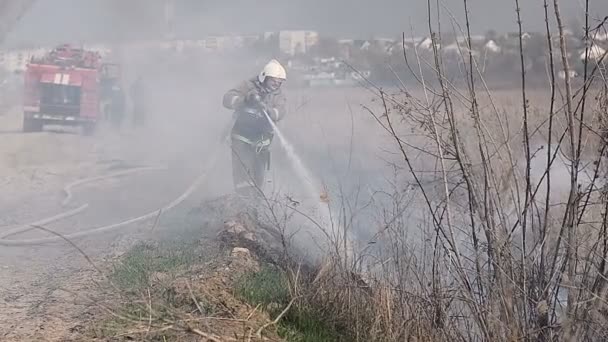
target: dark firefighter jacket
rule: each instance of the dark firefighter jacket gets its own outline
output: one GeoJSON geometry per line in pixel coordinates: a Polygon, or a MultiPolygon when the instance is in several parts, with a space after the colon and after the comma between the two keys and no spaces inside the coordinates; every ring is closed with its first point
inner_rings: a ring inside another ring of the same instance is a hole
{"type": "Polygon", "coordinates": [[[254,143],[272,136],[272,128],[265,115],[254,115],[247,112],[247,110],[255,110],[255,108],[249,108],[245,102],[247,96],[251,91],[256,92],[260,95],[269,115],[274,122],[278,122],[284,117],[286,110],[286,99],[280,89],[273,92],[267,92],[256,78],[254,78],[243,82],[236,87],[228,91],[223,98],[223,105],[227,108],[235,111],[236,119],[232,131],[232,136],[236,135],[244,138],[254,143]]]}

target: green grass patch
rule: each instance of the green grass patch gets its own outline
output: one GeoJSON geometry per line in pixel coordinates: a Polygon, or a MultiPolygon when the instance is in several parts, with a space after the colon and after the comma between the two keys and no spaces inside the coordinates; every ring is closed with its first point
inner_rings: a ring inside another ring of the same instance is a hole
{"type": "MultiPolygon", "coordinates": [[[[109,280],[121,291],[121,301],[111,308],[116,315],[110,315],[91,325],[88,330],[88,334],[100,339],[131,340],[128,336],[119,337],[130,331],[136,332],[146,328],[150,319],[155,326],[163,326],[167,320],[174,320],[179,319],[181,313],[198,311],[198,308],[190,296],[186,297],[176,292],[170,283],[176,278],[188,273],[191,266],[201,263],[206,256],[198,238],[194,231],[174,231],[172,235],[163,236],[160,242],[142,242],[135,245],[115,262],[109,276],[109,280]]],[[[163,331],[146,335],[146,341],[169,341],[180,340],[172,336],[179,336],[178,332],[163,331]]],[[[195,296],[201,310],[207,315],[213,315],[216,310],[207,300],[195,296]]],[[[142,337],[137,333],[133,333],[136,338],[142,337]]]]}
{"type": "Polygon", "coordinates": [[[288,303],[290,299],[289,285],[288,280],[283,272],[269,265],[265,265],[259,272],[254,272],[246,274],[237,282],[236,289],[237,295],[242,299],[255,306],[260,305],[267,309],[270,305],[288,303]]]}
{"type": "MultiPolygon", "coordinates": [[[[119,315],[108,317],[95,326],[91,327],[91,333],[97,338],[113,338],[117,335],[131,330],[135,331],[141,330],[141,326],[145,326],[150,318],[150,309],[148,305],[152,305],[152,321],[157,324],[165,319],[175,319],[173,311],[178,312],[187,305],[187,310],[193,311],[198,309],[189,298],[185,301],[182,297],[177,297],[175,291],[170,287],[156,286],[157,280],[151,276],[157,273],[169,281],[184,272],[192,265],[200,261],[197,242],[177,240],[154,244],[142,242],[137,244],[121,257],[115,264],[109,280],[133,300],[127,300],[113,310],[119,315]],[[139,294],[144,292],[144,288],[149,290],[150,302],[142,301],[139,294]],[[128,317],[127,321],[121,317],[128,317]]],[[[149,335],[146,340],[155,341],[165,341],[161,337],[171,336],[171,332],[162,333],[149,335]]],[[[213,308],[203,298],[196,298],[202,308],[211,312],[213,308]]]]}
{"type": "MultiPolygon", "coordinates": [[[[288,280],[285,274],[280,270],[275,267],[266,265],[258,272],[254,272],[244,275],[237,283],[235,290],[238,297],[252,305],[261,305],[273,318],[280,314],[291,300],[288,280]]],[[[299,342],[327,342],[340,341],[341,339],[339,334],[323,321],[322,316],[310,309],[304,309],[293,306],[278,324],[278,332],[280,336],[288,341],[299,342]]]]}
{"type": "Polygon", "coordinates": [[[278,332],[280,336],[291,342],[327,342],[342,341],[344,340],[340,334],[322,320],[321,316],[316,314],[311,310],[294,308],[291,312],[286,315],[283,321],[278,328],[278,332]]]}
{"type": "Polygon", "coordinates": [[[179,271],[192,264],[198,260],[197,245],[194,243],[184,243],[172,242],[155,246],[145,243],[141,243],[136,245],[122,257],[120,261],[114,267],[111,277],[112,282],[121,289],[130,290],[135,290],[150,286],[150,277],[155,273],[160,273],[172,277],[179,271]]]}

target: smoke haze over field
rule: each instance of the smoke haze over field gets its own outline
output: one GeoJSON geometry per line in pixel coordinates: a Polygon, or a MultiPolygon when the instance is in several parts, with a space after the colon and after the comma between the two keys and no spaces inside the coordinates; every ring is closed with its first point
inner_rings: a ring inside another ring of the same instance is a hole
{"type": "MultiPolygon", "coordinates": [[[[403,31],[410,32],[410,25],[417,29],[416,34],[426,34],[427,0],[335,0],[331,1],[311,0],[265,0],[257,1],[235,0],[175,0],[176,19],[175,30],[178,37],[193,38],[211,34],[237,33],[251,33],[284,29],[311,29],[332,35],[365,37],[374,34],[395,35],[403,31]]],[[[102,40],[130,37],[137,38],[158,37],[164,31],[163,12],[163,0],[137,0],[127,1],[105,0],[40,0],[25,16],[9,38],[9,43],[56,43],[58,39],[67,40],[97,39],[102,40]]],[[[482,33],[491,29],[498,31],[512,31],[516,30],[515,15],[515,1],[503,0],[469,0],[474,33],[482,33]]],[[[522,1],[524,28],[531,31],[541,30],[544,24],[542,18],[543,6],[542,1],[522,1]]],[[[582,17],[584,5],[581,0],[561,1],[563,12],[570,20],[582,17]]],[[[595,0],[591,4],[593,17],[602,18],[608,14],[608,2],[595,0]]],[[[463,1],[448,0],[443,2],[457,18],[463,17],[463,1]]]]}

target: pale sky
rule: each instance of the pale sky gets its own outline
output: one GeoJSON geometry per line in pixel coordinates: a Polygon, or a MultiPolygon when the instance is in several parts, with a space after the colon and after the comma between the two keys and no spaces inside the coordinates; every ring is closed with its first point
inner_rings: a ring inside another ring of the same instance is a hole
{"type": "MultiPolygon", "coordinates": [[[[413,25],[416,36],[428,33],[426,0],[174,0],[176,4],[176,30],[179,36],[191,38],[201,37],[210,34],[235,33],[254,33],[284,29],[311,29],[333,36],[367,38],[373,35],[396,36],[405,31],[409,34],[413,25]]],[[[39,0],[6,39],[8,43],[49,43],[133,37],[157,37],[163,30],[163,8],[161,0],[39,0]]],[[[502,32],[516,30],[515,0],[469,0],[473,33],[483,33],[490,29],[502,32]]],[[[544,25],[543,10],[543,0],[519,0],[522,4],[524,29],[529,31],[542,30],[544,25]]],[[[447,7],[459,21],[463,16],[463,0],[441,0],[445,29],[451,30],[447,7]]],[[[567,22],[573,22],[575,17],[582,18],[584,0],[561,0],[563,14],[567,22]]],[[[593,15],[598,18],[608,16],[608,0],[591,0],[593,15]]]]}

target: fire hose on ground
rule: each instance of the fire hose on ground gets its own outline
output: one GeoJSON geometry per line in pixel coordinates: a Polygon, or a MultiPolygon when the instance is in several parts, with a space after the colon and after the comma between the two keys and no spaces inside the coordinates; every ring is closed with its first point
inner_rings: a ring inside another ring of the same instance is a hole
{"type": "Polygon", "coordinates": [[[116,172],[106,175],[88,178],[76,181],[71,183],[64,187],[63,191],[66,195],[65,199],[61,202],[62,206],[66,205],[70,202],[72,198],[72,194],[71,189],[77,186],[98,181],[117,177],[143,171],[164,170],[168,169],[165,167],[141,167],[139,168],[134,168],[116,172]]]}
{"type": "MultiPolygon", "coordinates": [[[[72,194],[71,189],[77,186],[98,181],[117,177],[144,171],[155,170],[162,170],[167,168],[165,167],[140,167],[116,172],[105,175],[78,180],[67,185],[63,188],[63,192],[66,194],[66,198],[62,202],[62,206],[66,206],[72,198],[72,194]]],[[[47,218],[25,225],[14,228],[1,234],[0,235],[0,239],[5,239],[10,236],[26,232],[35,229],[34,226],[42,226],[79,214],[88,208],[88,204],[85,204],[77,208],[48,218],[47,218]]]]}
{"type": "MultiPolygon", "coordinates": [[[[41,245],[64,240],[90,236],[96,234],[108,232],[128,225],[134,223],[156,217],[161,213],[169,210],[177,206],[187,199],[203,182],[210,167],[207,167],[188,187],[181,195],[163,207],[149,212],[143,215],[120,222],[109,225],[94,228],[74,233],[44,238],[21,240],[6,239],[7,237],[35,229],[40,226],[66,218],[77,214],[85,210],[89,206],[86,204],[73,210],[40,220],[34,223],[16,228],[0,234],[0,246],[28,246],[41,245]]],[[[100,180],[124,175],[145,170],[162,169],[158,167],[146,167],[126,170],[103,176],[80,180],[70,184],[63,189],[67,196],[63,203],[64,205],[68,203],[71,198],[71,189],[75,186],[100,180]]],[[[220,150],[216,150],[210,160],[209,165],[212,166],[217,158],[220,150]]]]}

